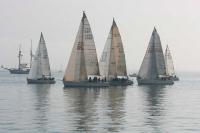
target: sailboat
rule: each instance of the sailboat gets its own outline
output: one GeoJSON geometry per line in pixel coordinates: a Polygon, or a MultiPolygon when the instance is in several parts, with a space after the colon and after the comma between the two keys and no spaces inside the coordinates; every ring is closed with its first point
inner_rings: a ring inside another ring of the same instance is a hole
{"type": "Polygon", "coordinates": [[[163,52],[161,43],[159,34],[157,32],[156,28],[154,28],[147,50],[145,55],[141,66],[137,77],[138,84],[157,85],[169,85],[174,83],[172,79],[166,73],[165,61],[163,52]]]}
{"type": "Polygon", "coordinates": [[[129,80],[128,76],[127,75],[126,63],[124,50],[123,45],[120,34],[118,28],[114,19],[113,18],[113,23],[110,31],[102,54],[100,60],[100,68],[101,76],[102,76],[108,80],[110,85],[129,85],[133,84],[133,81],[129,80]]]}
{"type": "Polygon", "coordinates": [[[48,54],[45,41],[42,32],[41,34],[38,46],[36,52],[32,61],[31,66],[30,72],[28,76],[27,81],[30,84],[53,84],[55,83],[55,79],[52,77],[51,76],[51,72],[50,67],[48,54]]]}
{"type": "Polygon", "coordinates": [[[23,56],[22,53],[21,49],[21,45],[20,44],[18,55],[18,68],[9,68],[2,66],[0,67],[7,70],[12,74],[28,74],[30,70],[29,66],[28,68],[28,63],[21,63],[22,57],[23,56]]]}
{"type": "Polygon", "coordinates": [[[99,66],[97,56],[96,49],[90,25],[86,16],[85,12],[83,12],[83,15],[75,41],[67,67],[64,76],[63,81],[64,87],[106,87],[110,84],[104,80],[99,78],[99,66]]]}
{"type": "Polygon", "coordinates": [[[173,61],[172,57],[168,44],[165,51],[165,60],[166,70],[166,74],[170,76],[174,81],[178,81],[180,79],[176,76],[173,63],[173,61]]]}

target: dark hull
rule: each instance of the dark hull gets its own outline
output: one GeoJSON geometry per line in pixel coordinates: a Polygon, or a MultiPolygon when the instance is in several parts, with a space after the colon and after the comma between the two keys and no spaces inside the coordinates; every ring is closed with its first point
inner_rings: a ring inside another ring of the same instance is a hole
{"type": "Polygon", "coordinates": [[[28,79],[27,77],[27,83],[30,84],[55,84],[55,80],[53,79],[28,79]]]}
{"type": "Polygon", "coordinates": [[[9,69],[9,72],[12,74],[29,74],[30,69],[25,70],[15,69],[9,69]]]}
{"type": "Polygon", "coordinates": [[[96,82],[82,81],[78,82],[72,81],[63,81],[64,87],[108,87],[109,85],[109,83],[107,82],[96,82]]]}
{"type": "Polygon", "coordinates": [[[179,81],[179,78],[177,77],[171,77],[173,81],[179,81]]]}
{"type": "Polygon", "coordinates": [[[128,76],[133,77],[137,77],[137,74],[131,74],[128,76]]]}
{"type": "Polygon", "coordinates": [[[131,80],[118,80],[116,81],[109,81],[109,85],[112,86],[126,86],[134,84],[133,83],[133,81],[131,80]]]}
{"type": "Polygon", "coordinates": [[[156,79],[137,79],[138,83],[138,85],[170,85],[174,84],[173,80],[171,79],[166,80],[156,79]]]}

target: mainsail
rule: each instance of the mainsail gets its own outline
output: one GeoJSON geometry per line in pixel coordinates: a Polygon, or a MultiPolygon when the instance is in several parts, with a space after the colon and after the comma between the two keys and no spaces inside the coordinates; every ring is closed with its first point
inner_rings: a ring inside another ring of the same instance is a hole
{"type": "Polygon", "coordinates": [[[90,25],[85,13],[83,11],[83,17],[80,25],[82,25],[81,27],[83,31],[82,33],[81,33],[83,37],[82,40],[84,47],[84,51],[85,59],[87,74],[90,75],[100,75],[99,68],[98,60],[97,55],[95,44],[92,32],[90,26],[90,25]]]}
{"type": "Polygon", "coordinates": [[[67,81],[82,81],[87,80],[87,76],[90,75],[99,75],[99,68],[97,56],[96,49],[93,37],[89,23],[85,13],[83,11],[83,15],[76,38],[71,54],[66,71],[65,70],[64,80],[67,81]]]}
{"type": "Polygon", "coordinates": [[[170,76],[175,76],[175,74],[173,62],[171,53],[169,49],[168,44],[165,51],[165,58],[166,70],[166,74],[170,76]]]}
{"type": "Polygon", "coordinates": [[[165,61],[164,58],[163,52],[159,35],[157,32],[158,31],[154,28],[149,44],[145,55],[141,66],[139,71],[138,76],[139,77],[143,79],[154,79],[158,77],[160,75],[166,75],[165,61]]]}
{"type": "Polygon", "coordinates": [[[124,51],[122,42],[120,34],[117,26],[114,20],[113,19],[113,23],[107,39],[103,52],[101,56],[100,63],[100,69],[101,75],[102,75],[108,78],[108,79],[113,78],[117,76],[127,76],[126,64],[124,51]]]}
{"type": "Polygon", "coordinates": [[[37,48],[36,52],[34,56],[34,58],[31,65],[31,69],[29,74],[28,77],[30,79],[35,79],[42,78],[43,76],[47,77],[51,77],[50,65],[49,64],[49,59],[47,50],[44,38],[42,32],[41,34],[38,47],[37,48]]]}

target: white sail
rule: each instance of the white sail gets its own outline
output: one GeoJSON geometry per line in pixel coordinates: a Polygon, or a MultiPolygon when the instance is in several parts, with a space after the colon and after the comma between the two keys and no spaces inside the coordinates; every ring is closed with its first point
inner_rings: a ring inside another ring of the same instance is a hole
{"type": "MultiPolygon", "coordinates": [[[[100,73],[101,75],[107,77],[107,79],[110,73],[109,72],[110,69],[108,68],[111,66],[110,63],[111,50],[109,49],[111,49],[112,39],[112,30],[111,30],[106,41],[106,44],[105,45],[101,56],[99,66],[100,64],[100,73]]],[[[115,70],[115,69],[116,68],[112,69],[115,70]]]]}
{"type": "Polygon", "coordinates": [[[126,63],[124,50],[122,41],[121,36],[119,32],[119,30],[114,20],[113,21],[113,42],[112,42],[114,46],[115,55],[116,65],[117,76],[127,76],[126,63]]]}
{"type": "Polygon", "coordinates": [[[169,49],[168,44],[165,51],[165,60],[166,70],[166,74],[170,76],[175,76],[175,74],[173,62],[171,53],[169,49]]]}
{"type": "Polygon", "coordinates": [[[83,15],[80,26],[79,27],[78,33],[76,37],[74,45],[69,60],[64,76],[64,81],[83,81],[87,80],[87,73],[85,56],[84,51],[84,28],[85,14],[83,14],[83,15]]]}
{"type": "Polygon", "coordinates": [[[165,62],[162,48],[160,38],[155,28],[154,29],[154,30],[151,37],[147,50],[145,55],[141,66],[139,71],[138,76],[143,79],[154,79],[158,77],[160,75],[166,75],[166,73],[165,62]]]}
{"type": "Polygon", "coordinates": [[[126,65],[125,56],[122,42],[120,34],[117,26],[114,20],[113,19],[113,23],[107,39],[103,52],[101,56],[100,63],[100,70],[101,74],[109,79],[113,78],[117,76],[127,76],[126,65]]]}
{"type": "Polygon", "coordinates": [[[82,27],[83,33],[82,31],[83,41],[82,39],[84,46],[84,50],[85,60],[87,72],[88,75],[100,75],[99,70],[99,66],[98,62],[96,49],[94,40],[93,35],[91,30],[90,25],[87,18],[85,13],[83,13],[83,17],[80,25],[84,25],[82,27]]]}
{"type": "Polygon", "coordinates": [[[47,50],[44,38],[42,32],[41,34],[39,44],[37,48],[36,52],[33,59],[30,72],[28,76],[29,79],[35,79],[42,78],[43,76],[47,77],[51,77],[50,65],[49,64],[49,59],[47,50]]]}

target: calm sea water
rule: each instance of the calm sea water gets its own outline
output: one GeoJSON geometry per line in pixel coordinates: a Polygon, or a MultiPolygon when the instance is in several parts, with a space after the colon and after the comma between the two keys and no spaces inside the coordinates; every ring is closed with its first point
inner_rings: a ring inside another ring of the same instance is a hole
{"type": "Polygon", "coordinates": [[[0,71],[0,133],[36,133],[40,132],[57,133],[109,133],[113,132],[128,133],[195,133],[200,133],[200,73],[185,73],[179,74],[181,81],[177,82],[171,86],[138,86],[136,80],[133,86],[123,87],[115,87],[95,89],[96,88],[72,88],[64,89],[61,81],[62,77],[62,73],[55,73],[58,82],[54,85],[27,85],[26,80],[26,75],[12,75],[5,71],[0,71]]]}

